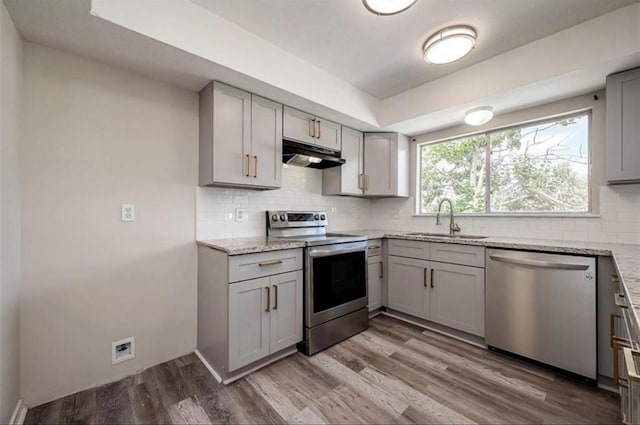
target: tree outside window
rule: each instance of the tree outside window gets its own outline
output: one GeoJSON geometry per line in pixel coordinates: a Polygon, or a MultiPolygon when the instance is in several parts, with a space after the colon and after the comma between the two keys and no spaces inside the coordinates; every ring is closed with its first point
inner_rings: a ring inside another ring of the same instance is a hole
{"type": "Polygon", "coordinates": [[[452,199],[455,212],[462,213],[584,213],[589,211],[589,114],[582,114],[524,126],[505,129],[437,143],[420,145],[418,150],[420,163],[419,213],[436,213],[438,202],[444,197],[452,199]]]}

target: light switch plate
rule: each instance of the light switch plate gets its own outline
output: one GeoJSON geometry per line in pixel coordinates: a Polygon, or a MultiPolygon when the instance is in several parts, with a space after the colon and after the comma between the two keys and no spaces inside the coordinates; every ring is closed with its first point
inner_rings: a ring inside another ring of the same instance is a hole
{"type": "Polygon", "coordinates": [[[236,208],[235,213],[235,218],[236,222],[244,222],[247,214],[245,209],[240,208],[236,208]]]}
{"type": "Polygon", "coordinates": [[[131,222],[135,221],[135,208],[134,204],[122,204],[121,207],[121,221],[126,222],[131,222]]]}

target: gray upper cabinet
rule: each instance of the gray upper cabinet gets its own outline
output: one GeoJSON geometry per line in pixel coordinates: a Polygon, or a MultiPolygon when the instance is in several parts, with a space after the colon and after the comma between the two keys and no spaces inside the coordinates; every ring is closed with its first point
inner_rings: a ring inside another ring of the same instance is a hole
{"type": "Polygon", "coordinates": [[[218,82],[212,82],[200,92],[200,115],[199,120],[200,134],[199,181],[202,186],[229,186],[252,187],[265,189],[281,187],[282,125],[282,105],[218,82]]]}
{"type": "Polygon", "coordinates": [[[272,188],[279,188],[281,184],[282,162],[282,105],[252,94],[251,145],[254,171],[253,176],[253,184],[261,187],[272,188]]]}
{"type": "Polygon", "coordinates": [[[323,195],[343,195],[373,197],[409,197],[409,142],[406,136],[396,133],[364,133],[342,126],[342,156],[346,161],[344,165],[324,170],[323,175],[323,195]]]}
{"type": "Polygon", "coordinates": [[[630,183],[640,182],[640,67],[625,72],[609,75],[606,82],[607,100],[607,178],[609,184],[630,183]]]}
{"type": "Polygon", "coordinates": [[[316,117],[318,131],[317,136],[316,144],[335,151],[341,151],[342,146],[341,131],[341,125],[334,122],[322,119],[316,117]]]}
{"type": "Polygon", "coordinates": [[[381,197],[409,197],[409,142],[407,137],[398,133],[364,133],[364,196],[381,197]]]}
{"type": "Polygon", "coordinates": [[[285,106],[283,120],[283,135],[285,139],[323,147],[336,151],[340,151],[342,147],[341,128],[340,124],[285,106]]]}
{"type": "Polygon", "coordinates": [[[341,131],[342,145],[341,157],[347,161],[342,166],[325,169],[323,172],[323,195],[340,195],[363,196],[364,154],[364,135],[362,132],[348,128],[343,126],[341,131]]]}

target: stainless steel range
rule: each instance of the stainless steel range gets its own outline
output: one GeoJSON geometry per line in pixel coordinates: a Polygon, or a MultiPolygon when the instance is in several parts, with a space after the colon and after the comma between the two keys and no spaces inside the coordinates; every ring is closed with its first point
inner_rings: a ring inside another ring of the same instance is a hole
{"type": "Polygon", "coordinates": [[[306,242],[305,255],[304,317],[304,339],[298,348],[304,353],[310,355],[368,328],[367,291],[367,241],[364,237],[327,233],[328,219],[325,211],[267,211],[267,234],[269,238],[282,238],[306,242]]]}

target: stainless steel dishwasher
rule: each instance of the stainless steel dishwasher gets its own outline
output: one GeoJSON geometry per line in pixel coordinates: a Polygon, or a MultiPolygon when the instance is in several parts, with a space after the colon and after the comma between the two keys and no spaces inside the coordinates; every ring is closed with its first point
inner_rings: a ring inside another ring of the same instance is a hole
{"type": "Polygon", "coordinates": [[[588,257],[492,249],[486,249],[486,339],[487,345],[569,371],[588,378],[597,379],[596,313],[596,258],[588,257]]]}

